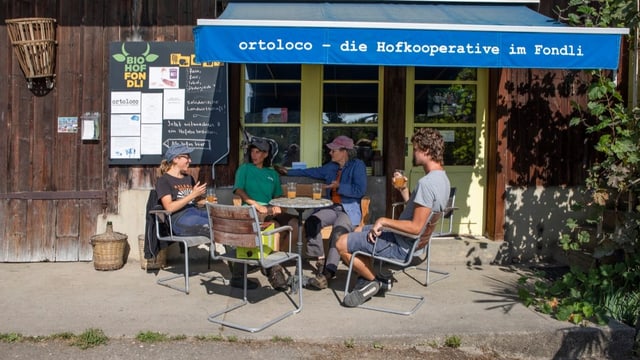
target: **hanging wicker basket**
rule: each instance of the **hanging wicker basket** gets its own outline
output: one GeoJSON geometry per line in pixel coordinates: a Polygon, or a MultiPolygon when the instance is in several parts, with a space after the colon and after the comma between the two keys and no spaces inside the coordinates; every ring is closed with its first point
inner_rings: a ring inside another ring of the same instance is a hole
{"type": "Polygon", "coordinates": [[[126,247],[127,243],[127,235],[113,231],[112,224],[108,221],[106,233],[92,236],[90,241],[93,247],[93,256],[94,268],[97,270],[116,270],[123,267],[126,247]]]}
{"type": "Polygon", "coordinates": [[[28,80],[36,78],[47,78],[48,81],[55,76],[55,61],[56,53],[55,26],[56,20],[52,18],[22,18],[18,19],[9,19],[5,20],[10,40],[22,70],[25,76],[28,80]]]}

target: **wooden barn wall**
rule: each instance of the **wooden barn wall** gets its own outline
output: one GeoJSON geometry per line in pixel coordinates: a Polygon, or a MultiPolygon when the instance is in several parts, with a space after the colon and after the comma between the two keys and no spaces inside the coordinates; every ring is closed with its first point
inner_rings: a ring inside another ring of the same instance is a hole
{"type": "MultiPolygon", "coordinates": [[[[0,57],[0,163],[0,262],[91,260],[92,250],[89,240],[96,231],[96,218],[102,213],[118,213],[118,191],[125,189],[151,189],[155,184],[156,166],[112,167],[108,166],[108,46],[111,41],[193,41],[192,29],[199,17],[213,17],[221,12],[221,5],[209,0],[122,0],[118,1],[50,0],[2,0],[0,12],[0,50],[7,55],[0,57]],[[29,90],[9,41],[5,19],[49,16],[57,20],[56,32],[57,50],[55,87],[49,90],[39,81],[29,90]],[[57,117],[62,116],[79,116],[88,111],[101,113],[101,139],[97,141],[82,141],[79,134],[57,133],[57,117]]],[[[232,184],[234,169],[221,165],[216,168],[216,181],[219,186],[232,184]]],[[[192,169],[194,177],[210,182],[211,166],[203,166],[192,169]]],[[[231,134],[238,128],[237,121],[231,120],[231,134]]],[[[238,146],[238,138],[232,137],[232,146],[238,146]]],[[[238,114],[231,113],[231,119],[238,119],[238,114]]],[[[232,157],[229,164],[238,162],[232,157]]]]}

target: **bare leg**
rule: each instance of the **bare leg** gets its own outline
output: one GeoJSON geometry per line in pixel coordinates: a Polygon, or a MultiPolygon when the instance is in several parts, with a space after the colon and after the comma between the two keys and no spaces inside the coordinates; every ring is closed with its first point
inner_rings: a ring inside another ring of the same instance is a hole
{"type": "MultiPolygon", "coordinates": [[[[375,275],[373,271],[372,265],[368,258],[364,257],[366,260],[360,257],[356,257],[353,264],[353,268],[359,275],[365,279],[370,281],[375,279],[375,275]]],[[[352,255],[348,252],[347,248],[348,234],[342,234],[338,239],[336,246],[342,260],[348,265],[351,260],[352,255]]]]}

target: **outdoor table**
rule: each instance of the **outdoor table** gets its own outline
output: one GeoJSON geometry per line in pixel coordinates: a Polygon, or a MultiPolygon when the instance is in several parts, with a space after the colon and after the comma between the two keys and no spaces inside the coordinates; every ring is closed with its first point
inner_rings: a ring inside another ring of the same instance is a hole
{"type": "MultiPolygon", "coordinates": [[[[303,238],[302,240],[303,232],[303,214],[305,210],[312,209],[322,208],[331,206],[334,203],[330,200],[322,198],[318,200],[314,200],[309,197],[303,197],[287,198],[284,197],[280,198],[274,198],[268,203],[273,206],[277,206],[283,208],[291,208],[296,210],[298,214],[298,236],[297,245],[298,253],[302,257],[303,238]]],[[[303,286],[306,286],[307,280],[303,277],[303,286]]]]}

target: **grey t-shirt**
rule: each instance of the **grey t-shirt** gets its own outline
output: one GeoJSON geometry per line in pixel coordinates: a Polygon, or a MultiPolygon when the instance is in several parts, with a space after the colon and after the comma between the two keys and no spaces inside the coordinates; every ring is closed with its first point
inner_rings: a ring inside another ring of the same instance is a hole
{"type": "MultiPolygon", "coordinates": [[[[412,219],[416,204],[429,208],[433,212],[442,212],[446,208],[450,193],[450,182],[444,170],[433,170],[421,178],[413,192],[411,193],[408,201],[399,217],[400,220],[407,220],[412,219]]],[[[396,240],[400,243],[402,247],[409,250],[413,241],[399,235],[396,235],[396,240]]]]}

